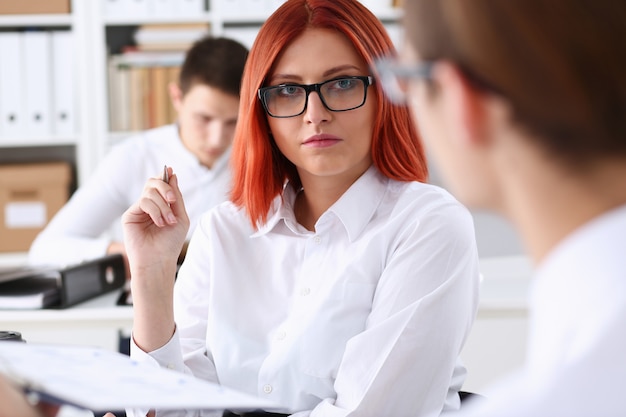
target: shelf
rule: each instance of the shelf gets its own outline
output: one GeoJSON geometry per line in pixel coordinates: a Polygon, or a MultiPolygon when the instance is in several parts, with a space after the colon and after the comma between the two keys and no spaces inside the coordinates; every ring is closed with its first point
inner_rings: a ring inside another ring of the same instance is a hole
{"type": "Polygon", "coordinates": [[[222,21],[225,26],[250,25],[256,25],[260,26],[265,22],[271,13],[254,13],[256,12],[248,13],[245,12],[239,15],[225,16],[222,21]]]}
{"type": "Polygon", "coordinates": [[[135,16],[104,17],[103,22],[106,26],[126,26],[131,25],[133,26],[147,24],[173,24],[196,23],[207,23],[211,21],[212,17],[211,12],[200,14],[196,14],[188,16],[178,16],[146,17],[139,18],[135,16]]]}
{"type": "Polygon", "coordinates": [[[0,255],[0,267],[19,267],[27,265],[28,256],[27,252],[2,252],[0,255]]]}
{"type": "MultiPolygon", "coordinates": [[[[223,26],[252,25],[262,25],[272,12],[242,12],[241,14],[235,15],[225,15],[221,18],[223,26]]],[[[369,9],[383,22],[397,21],[401,18],[402,14],[400,9],[391,7],[386,7],[376,10],[369,9]]]]}
{"type": "Polygon", "coordinates": [[[73,137],[61,136],[57,137],[53,136],[51,137],[31,137],[13,138],[9,139],[0,137],[0,148],[23,147],[31,147],[54,146],[72,146],[77,144],[79,138],[72,136],[73,137]]]}
{"type": "Polygon", "coordinates": [[[32,14],[30,15],[0,15],[0,27],[39,26],[69,26],[73,24],[73,18],[71,14],[45,14],[41,15],[37,14],[32,14]]]}
{"type": "Polygon", "coordinates": [[[375,9],[369,8],[378,18],[380,20],[385,23],[390,22],[399,22],[402,16],[402,11],[400,8],[387,7],[379,9],[375,9]]]}

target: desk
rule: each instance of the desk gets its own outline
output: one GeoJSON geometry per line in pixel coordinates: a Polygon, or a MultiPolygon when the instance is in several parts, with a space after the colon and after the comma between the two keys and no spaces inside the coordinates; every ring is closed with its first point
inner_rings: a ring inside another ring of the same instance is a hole
{"type": "MultiPolygon", "coordinates": [[[[524,257],[481,259],[481,299],[476,321],[461,356],[468,370],[468,376],[464,389],[481,393],[489,383],[522,365],[525,355],[528,317],[527,310],[527,292],[532,271],[529,260],[524,257]]],[[[116,306],[115,302],[119,294],[119,290],[64,310],[0,311],[0,325],[2,329],[20,331],[28,342],[60,343],[97,346],[117,351],[120,331],[128,335],[132,327],[132,307],[116,306]]]]}
{"type": "Polygon", "coordinates": [[[23,337],[27,342],[40,343],[56,343],[95,346],[118,351],[119,332],[131,333],[133,313],[132,307],[114,305],[121,290],[117,290],[66,309],[24,310],[19,311],[5,310],[0,310],[0,327],[5,330],[13,330],[21,332],[23,337]]]}

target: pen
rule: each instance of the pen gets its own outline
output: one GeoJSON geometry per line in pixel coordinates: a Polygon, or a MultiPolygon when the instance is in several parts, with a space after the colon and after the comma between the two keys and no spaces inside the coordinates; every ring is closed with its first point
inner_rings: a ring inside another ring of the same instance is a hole
{"type": "Polygon", "coordinates": [[[169,184],[169,175],[167,167],[165,164],[163,172],[162,181],[169,184]]]}

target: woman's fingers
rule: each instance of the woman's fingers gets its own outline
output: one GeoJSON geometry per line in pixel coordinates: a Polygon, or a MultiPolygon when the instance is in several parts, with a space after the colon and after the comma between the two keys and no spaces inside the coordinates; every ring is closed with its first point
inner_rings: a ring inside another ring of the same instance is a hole
{"type": "Polygon", "coordinates": [[[148,215],[154,224],[159,227],[176,224],[178,221],[177,215],[186,216],[183,201],[178,185],[176,176],[173,173],[169,179],[169,184],[160,179],[153,178],[148,180],[144,188],[143,193],[137,203],[129,210],[130,214],[136,216],[135,222],[140,222],[144,221],[143,214],[148,215]]]}
{"type": "Polygon", "coordinates": [[[175,224],[177,220],[169,205],[155,189],[148,189],[142,196],[138,202],[138,205],[141,211],[147,214],[157,226],[162,227],[168,224],[175,224]]]}
{"type": "Polygon", "coordinates": [[[170,177],[169,185],[171,189],[172,196],[170,197],[169,190],[166,194],[169,207],[175,216],[176,219],[186,219],[187,215],[182,194],[178,185],[178,177],[173,173],[170,177]]]}

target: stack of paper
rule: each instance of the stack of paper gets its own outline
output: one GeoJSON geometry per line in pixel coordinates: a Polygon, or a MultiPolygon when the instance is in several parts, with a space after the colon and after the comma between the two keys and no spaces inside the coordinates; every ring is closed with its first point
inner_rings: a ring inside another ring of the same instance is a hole
{"type": "Polygon", "coordinates": [[[99,412],[124,410],[129,408],[183,410],[228,410],[280,410],[278,406],[265,399],[239,392],[181,373],[140,363],[123,354],[95,348],[72,346],[44,345],[12,342],[0,343],[0,373],[21,386],[26,391],[37,393],[53,401],[99,412]]]}
{"type": "Polygon", "coordinates": [[[47,277],[29,277],[15,280],[0,284],[0,309],[33,309],[44,308],[59,303],[61,299],[61,293],[58,274],[57,276],[47,277]]]}
{"type": "Polygon", "coordinates": [[[47,307],[55,304],[61,301],[60,278],[60,273],[52,269],[28,267],[10,267],[8,268],[0,268],[0,309],[34,309],[47,307]]]}

